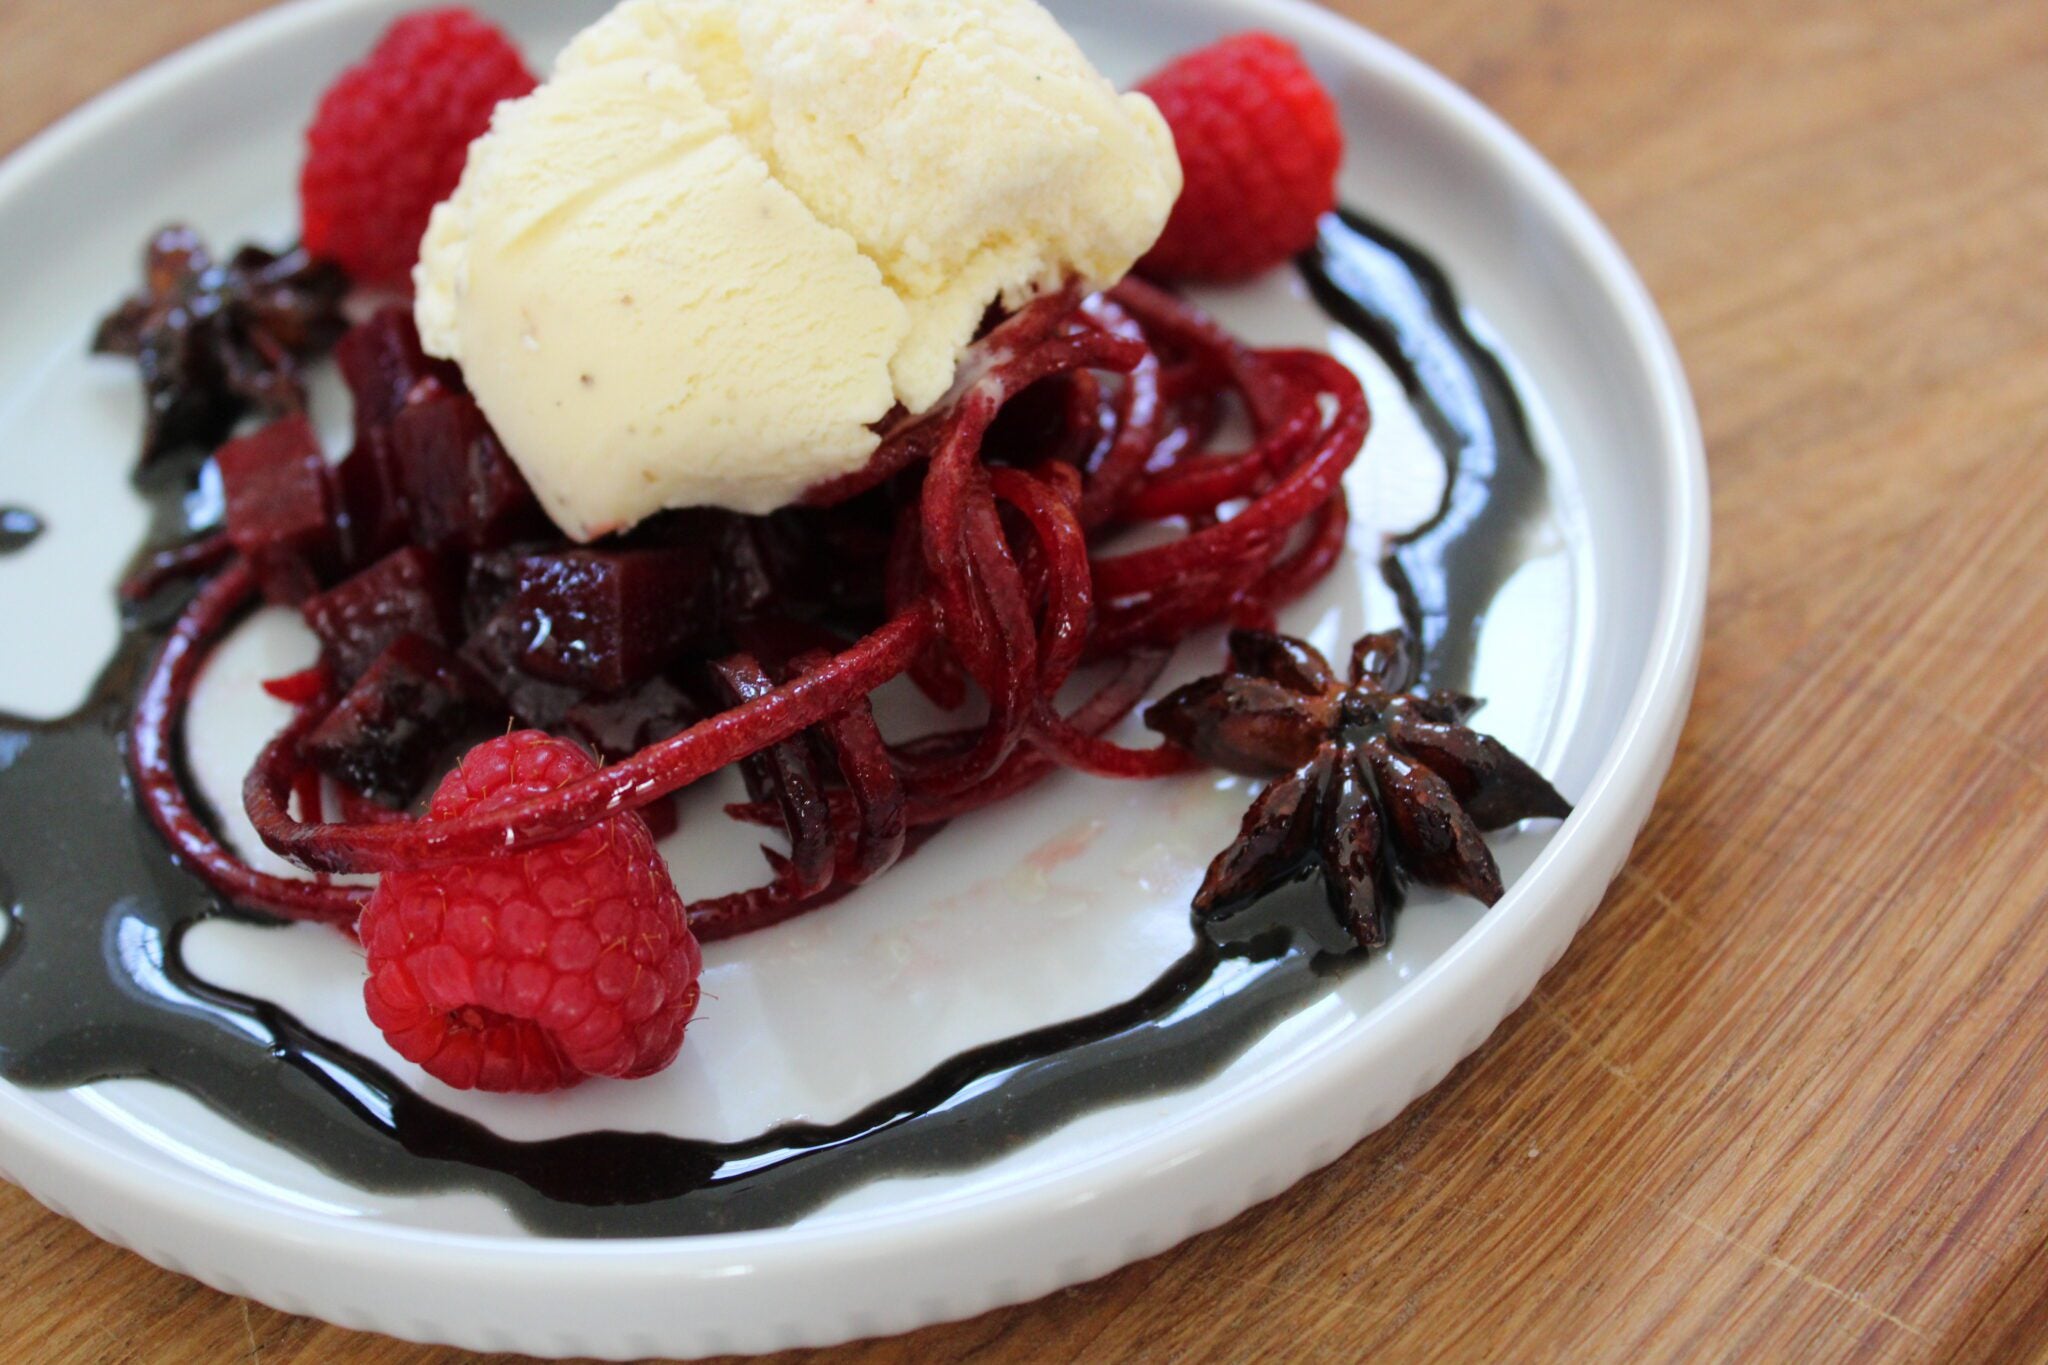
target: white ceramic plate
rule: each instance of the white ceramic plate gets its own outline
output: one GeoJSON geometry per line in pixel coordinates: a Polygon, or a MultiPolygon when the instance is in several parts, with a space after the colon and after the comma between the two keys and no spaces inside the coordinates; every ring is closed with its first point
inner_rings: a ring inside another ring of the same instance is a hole
{"type": "MultiPolygon", "coordinates": [[[[1052,6],[1112,75],[1130,80],[1173,53],[1248,27],[1282,32],[1309,53],[1342,104],[1353,148],[1344,197],[1435,252],[1519,372],[1551,471],[1555,510],[1488,626],[1476,682],[1494,703],[1482,720],[1580,802],[1569,823],[1497,842],[1512,889],[1496,909],[1419,896],[1400,920],[1395,945],[1197,1088],[1098,1112],[978,1171],[873,1184],[780,1231],[657,1240],[595,1241],[538,1238],[477,1194],[390,1199],[345,1186],[174,1092],[132,1080],[55,1093],[0,1087],[0,1159],[14,1180],[101,1235],[231,1292],[359,1328],[475,1348],[614,1357],[765,1350],[894,1332],[1037,1296],[1160,1250],[1278,1192],[1389,1120],[1481,1042],[1562,952],[1620,867],[1669,764],[1690,695],[1705,596],[1707,496],[1696,420],[1679,365],[1648,297],[1606,234],[1551,169],[1471,99],[1382,41],[1296,0],[1072,0],[1052,6]]],[[[1187,946],[1187,896],[1244,807],[1242,785],[1208,778],[1136,788],[1066,776],[1003,810],[962,823],[877,886],[814,918],[710,951],[706,1007],[677,1068],[660,1079],[529,1101],[455,1096],[400,1065],[361,1016],[359,958],[331,931],[208,924],[191,937],[189,962],[217,984],[279,999],[315,1028],[394,1067],[432,1097],[516,1138],[620,1127],[726,1139],[793,1118],[838,1119],[965,1047],[1102,1007],[1133,993],[1187,946]]],[[[0,501],[38,509],[52,528],[29,552],[0,561],[1,708],[46,717],[73,707],[115,643],[112,584],[144,525],[127,479],[140,418],[131,371],[82,355],[92,322],[128,285],[138,244],[161,221],[190,220],[220,244],[291,236],[298,132],[314,93],[405,7],[404,0],[305,0],[229,30],[134,79],[45,134],[0,173],[0,501]]],[[[1332,331],[1287,273],[1205,299],[1252,340],[1331,345],[1366,374],[1379,424],[1352,484],[1361,513],[1350,560],[1287,624],[1331,647],[1392,616],[1374,570],[1380,534],[1426,515],[1441,471],[1391,380],[1361,348],[1332,331]]],[[[252,686],[310,655],[310,641],[282,614],[256,619],[216,659],[189,727],[199,776],[226,811],[252,749],[278,718],[252,686]]],[[[760,873],[749,835],[673,847],[686,895],[738,885],[760,873]]],[[[486,5],[544,60],[600,4],[507,0],[486,5]]],[[[327,394],[317,415],[338,434],[346,412],[327,394]]]]}

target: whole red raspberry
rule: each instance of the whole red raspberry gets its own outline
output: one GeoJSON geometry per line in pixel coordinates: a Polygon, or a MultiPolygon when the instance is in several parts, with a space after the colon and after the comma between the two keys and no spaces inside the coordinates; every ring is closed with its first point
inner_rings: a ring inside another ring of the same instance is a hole
{"type": "Polygon", "coordinates": [[[1285,262],[1314,243],[1319,219],[1336,205],[1336,178],[1343,155],[1343,138],[1335,104],[1295,49],[1274,35],[1255,33],[1236,36],[1178,59],[1139,87],[1155,101],[1175,135],[1186,184],[1159,242],[1140,264],[1144,272],[1158,278],[1228,281],[1245,278],[1285,262]]]}
{"type": "Polygon", "coordinates": [[[471,143],[485,132],[499,102],[532,92],[537,82],[504,32],[465,8],[425,10],[398,21],[364,62],[344,73],[323,97],[310,130],[301,186],[304,242],[315,255],[338,262],[364,285],[406,288],[432,208],[456,190],[471,143]]]}
{"type": "MultiPolygon", "coordinates": [[[[369,1016],[401,1055],[456,1089],[533,1092],[561,1089],[588,1075],[627,1078],[649,1075],[673,1062],[698,1001],[701,954],[681,902],[643,819],[628,811],[564,839],[480,862],[385,874],[358,922],[370,972],[364,991],[369,1016]]],[[[427,820],[498,809],[559,788],[596,770],[594,762],[572,743],[528,730],[480,745],[441,783],[427,820]]]]}

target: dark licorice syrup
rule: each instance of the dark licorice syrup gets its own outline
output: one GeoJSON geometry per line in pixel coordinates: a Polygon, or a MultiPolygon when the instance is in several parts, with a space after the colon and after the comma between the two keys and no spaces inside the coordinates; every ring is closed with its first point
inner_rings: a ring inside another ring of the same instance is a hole
{"type": "Polygon", "coordinates": [[[46,529],[43,519],[28,509],[16,506],[0,506],[0,556],[26,550],[46,529]]]}
{"type": "Polygon", "coordinates": [[[1399,601],[1405,623],[1423,645],[1423,683],[1457,690],[1468,685],[1485,617],[1500,587],[1521,560],[1523,534],[1547,504],[1546,480],[1522,401],[1500,357],[1473,336],[1462,315],[1456,291],[1441,266],[1411,243],[1347,211],[1326,219],[1317,244],[1300,264],[1313,296],[1335,321],[1368,342],[1393,370],[1447,466],[1447,486],[1438,511],[1429,521],[1392,541],[1382,574],[1399,601]]]}
{"type": "MultiPolygon", "coordinates": [[[[149,1077],[185,1090],[240,1124],[357,1186],[387,1194],[486,1190],[540,1234],[594,1237],[674,1235],[783,1226],[866,1182],[976,1167],[1104,1106],[1189,1087],[1209,1078],[1352,966],[1283,929],[1225,942],[1204,936],[1143,994],[1101,1012],[969,1050],[839,1124],[792,1124],[733,1144],[616,1131],[517,1143],[423,1100],[386,1069],[311,1032],[278,1006],[211,987],[185,968],[179,944],[194,923],[235,913],[178,865],[135,809],[121,737],[142,671],[180,603],[159,601],[130,613],[118,652],[79,711],[51,724],[0,716],[0,902],[13,921],[0,954],[0,1074],[20,1085],[58,1089],[116,1077],[149,1077]]],[[[1321,305],[1375,348],[1401,377],[1452,471],[1440,514],[1394,546],[1387,572],[1428,649],[1433,682],[1464,683],[1484,613],[1511,566],[1515,537],[1543,508],[1542,476],[1512,384],[1498,360],[1468,331],[1444,273],[1417,249],[1350,215],[1331,219],[1301,267],[1321,305]]],[[[202,529],[218,500],[191,490],[191,472],[155,467],[138,482],[158,511],[152,544],[202,529]]]]}

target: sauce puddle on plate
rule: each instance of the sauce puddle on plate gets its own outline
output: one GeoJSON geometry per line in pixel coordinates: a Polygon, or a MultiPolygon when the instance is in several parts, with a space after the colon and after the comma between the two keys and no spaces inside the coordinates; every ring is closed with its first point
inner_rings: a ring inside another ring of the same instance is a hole
{"type": "Polygon", "coordinates": [[[47,526],[42,518],[28,509],[16,506],[0,506],[0,556],[25,550],[42,535],[47,526]]]}

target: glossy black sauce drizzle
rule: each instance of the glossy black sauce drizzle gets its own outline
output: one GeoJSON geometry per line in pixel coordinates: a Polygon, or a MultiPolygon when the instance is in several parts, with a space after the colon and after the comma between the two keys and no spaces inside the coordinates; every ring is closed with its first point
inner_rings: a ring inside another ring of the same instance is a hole
{"type": "Polygon", "coordinates": [[[1320,241],[1301,266],[1315,299],[1336,321],[1368,342],[1397,374],[1425,429],[1445,458],[1448,478],[1438,514],[1395,542],[1383,567],[1408,625],[1424,646],[1423,683],[1457,689],[1470,677],[1476,644],[1496,591],[1522,559],[1522,532],[1545,497],[1544,470],[1536,457],[1526,411],[1499,356],[1474,338],[1461,319],[1456,291],[1441,267],[1416,247],[1346,211],[1325,221],[1320,241]]]}
{"type": "MultiPolygon", "coordinates": [[[[1189,1087],[1214,1074],[1356,963],[1294,947],[1285,931],[1223,944],[1204,938],[1142,994],[1108,1010],[968,1051],[840,1124],[787,1126],[739,1143],[708,1143],[650,1134],[594,1133],[535,1143],[510,1142],[421,1098],[384,1068],[312,1033],[280,1008],[206,985],[184,967],[180,938],[205,917],[234,914],[175,864],[130,800],[120,739],[140,672],[178,603],[159,603],[130,615],[120,649],[83,708],[52,724],[0,717],[0,900],[13,920],[0,954],[0,1074],[20,1085],[63,1088],[109,1077],[149,1077],[188,1091],[230,1118],[343,1179],[383,1194],[486,1190],[538,1233],[588,1237],[672,1235],[783,1226],[851,1190],[882,1177],[930,1174],[980,1165],[1106,1105],[1189,1087]]],[[[1442,514],[1397,546],[1390,573],[1429,646],[1433,681],[1462,682],[1486,608],[1509,569],[1519,530],[1543,511],[1543,479],[1512,384],[1494,356],[1468,332],[1444,274],[1416,249],[1351,217],[1333,219],[1301,266],[1323,306],[1377,349],[1402,377],[1453,471],[1442,514]]],[[[192,496],[188,483],[154,472],[142,484],[157,509],[158,541],[191,531],[212,499],[192,496]]]]}
{"type": "Polygon", "coordinates": [[[23,551],[45,531],[45,523],[37,514],[25,508],[14,506],[0,506],[0,555],[23,551]]]}

